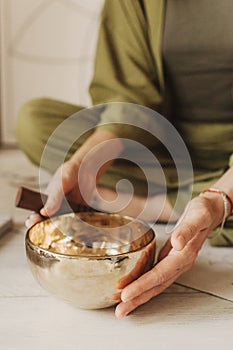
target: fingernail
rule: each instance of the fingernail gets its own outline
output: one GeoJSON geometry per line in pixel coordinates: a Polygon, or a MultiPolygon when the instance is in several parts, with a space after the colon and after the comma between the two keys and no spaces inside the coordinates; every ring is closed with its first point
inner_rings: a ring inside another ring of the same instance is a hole
{"type": "Polygon", "coordinates": [[[124,292],[123,291],[121,295],[121,299],[123,302],[127,302],[129,301],[133,298],[131,295],[131,297],[126,294],[126,296],[124,292]]]}
{"type": "Polygon", "coordinates": [[[44,207],[40,210],[40,214],[44,216],[49,216],[48,213],[48,208],[44,207]]]}
{"type": "Polygon", "coordinates": [[[123,314],[116,309],[115,314],[116,318],[118,319],[122,319],[124,316],[124,314],[123,314]]]}
{"type": "Polygon", "coordinates": [[[121,299],[123,302],[127,302],[128,300],[126,297],[122,296],[121,295],[121,299]]]}
{"type": "Polygon", "coordinates": [[[124,292],[122,292],[121,295],[121,299],[123,302],[127,302],[128,300],[127,296],[124,295],[124,292]]]}

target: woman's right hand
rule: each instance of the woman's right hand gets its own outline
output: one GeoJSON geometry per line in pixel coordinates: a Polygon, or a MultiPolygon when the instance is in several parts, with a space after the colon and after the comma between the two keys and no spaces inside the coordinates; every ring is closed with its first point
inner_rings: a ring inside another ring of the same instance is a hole
{"type": "Polygon", "coordinates": [[[67,161],[58,168],[50,182],[45,193],[49,196],[44,206],[40,212],[41,216],[38,214],[32,213],[25,223],[27,227],[31,227],[34,224],[42,220],[42,216],[48,217],[56,213],[60,207],[64,198],[74,203],[88,203],[91,199],[99,178],[103,174],[113,161],[121,152],[123,148],[121,141],[114,135],[108,131],[104,130],[97,130],[89,138],[80,149],[78,149],[71,159],[67,161]],[[105,142],[112,140],[114,142],[105,142]]]}
{"type": "MultiPolygon", "coordinates": [[[[64,197],[69,200],[75,203],[79,203],[82,201],[79,189],[78,182],[78,165],[71,161],[67,161],[58,168],[51,180],[46,190],[48,197],[44,207],[41,209],[40,213],[32,213],[28,218],[25,223],[27,227],[30,227],[36,223],[42,220],[43,217],[49,217],[57,212],[59,209],[64,197]]],[[[91,183],[91,182],[87,174],[87,183],[91,183]]]]}

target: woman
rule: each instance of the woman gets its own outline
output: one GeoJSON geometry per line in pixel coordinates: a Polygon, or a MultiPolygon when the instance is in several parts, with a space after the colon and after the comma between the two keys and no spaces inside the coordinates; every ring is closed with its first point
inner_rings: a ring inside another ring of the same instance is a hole
{"type": "MultiPolygon", "coordinates": [[[[233,25],[232,21],[233,5],[232,0],[214,1],[148,0],[107,0],[103,10],[96,55],[95,72],[90,88],[93,105],[113,102],[134,103],[148,107],[163,114],[177,128],[189,149],[193,165],[194,175],[193,199],[189,202],[170,238],[160,252],[158,264],[151,270],[124,288],[121,293],[121,300],[116,309],[116,316],[120,318],[161,292],[192,266],[203,243],[211,231],[231,215],[233,196],[233,98],[232,94],[233,48],[233,25]]],[[[79,189],[84,187],[87,197],[91,198],[96,182],[94,175],[98,156],[106,152],[106,158],[118,158],[125,149],[121,139],[127,137],[142,141],[150,149],[152,140],[139,132],[135,134],[135,128],[129,125],[123,128],[116,127],[115,122],[125,123],[107,108],[100,116],[94,118],[95,129],[88,132],[71,147],[66,162],[57,169],[60,158],[55,156],[59,153],[61,139],[50,145],[47,160],[43,166],[55,174],[47,190],[49,197],[45,206],[41,211],[41,215],[51,215],[59,208],[64,192],[69,199],[79,201],[83,199],[79,189]],[[76,178],[85,157],[84,168],[78,186],[76,178]],[[113,147],[105,147],[109,140],[113,141],[113,147]],[[85,158],[92,149],[91,156],[85,158]]],[[[49,99],[29,101],[22,109],[17,128],[18,139],[21,146],[35,164],[39,164],[44,147],[51,134],[64,119],[82,108],[49,99]]],[[[128,175],[129,180],[134,184],[135,192],[134,199],[120,212],[136,216],[145,205],[146,187],[142,173],[132,170],[132,165],[108,162],[98,172],[98,189],[101,196],[109,202],[116,197],[114,187],[119,178],[128,175]]],[[[161,150],[162,165],[172,173],[170,184],[167,180],[168,194],[166,198],[157,191],[149,199],[145,219],[159,216],[159,220],[178,219],[179,213],[173,211],[175,187],[173,180],[173,167],[167,167],[169,161],[161,150]],[[162,198],[166,202],[161,213],[158,204],[162,198]]],[[[30,225],[41,218],[34,215],[26,224],[30,225]]],[[[232,234],[226,231],[226,238],[230,245],[233,241],[232,234]]],[[[156,155],[160,155],[160,145],[155,144],[154,150],[156,155]]]]}

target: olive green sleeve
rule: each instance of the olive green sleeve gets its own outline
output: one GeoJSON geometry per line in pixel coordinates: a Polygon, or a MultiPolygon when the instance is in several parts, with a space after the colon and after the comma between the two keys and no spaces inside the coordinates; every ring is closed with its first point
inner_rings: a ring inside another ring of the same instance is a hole
{"type": "MultiPolygon", "coordinates": [[[[158,88],[158,76],[148,37],[148,28],[146,19],[140,1],[136,0],[107,0],[103,8],[96,54],[94,74],[90,87],[90,93],[93,101],[93,105],[112,102],[128,102],[146,106],[159,112],[162,100],[161,94],[158,88]]],[[[107,128],[119,137],[131,137],[137,140],[145,137],[139,134],[142,133],[130,125],[121,126],[114,123],[123,123],[134,124],[134,120],[132,116],[128,116],[126,121],[126,113],[112,113],[112,105],[106,107],[100,118],[100,121],[97,127],[107,128]]],[[[143,125],[145,116],[141,115],[141,125],[143,125]]]]}

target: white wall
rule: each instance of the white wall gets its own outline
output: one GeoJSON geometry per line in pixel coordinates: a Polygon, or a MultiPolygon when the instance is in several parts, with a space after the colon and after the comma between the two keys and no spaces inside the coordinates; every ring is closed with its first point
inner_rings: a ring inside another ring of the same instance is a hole
{"type": "Polygon", "coordinates": [[[1,123],[3,142],[14,142],[14,126],[18,111],[21,105],[30,98],[48,96],[77,104],[90,105],[90,99],[87,91],[92,73],[93,61],[98,30],[99,14],[104,0],[0,0],[1,20],[1,123]]]}

